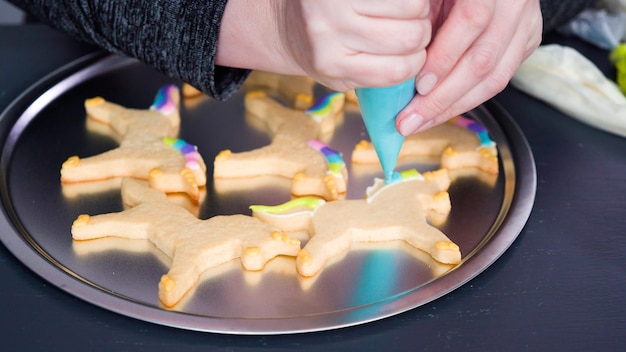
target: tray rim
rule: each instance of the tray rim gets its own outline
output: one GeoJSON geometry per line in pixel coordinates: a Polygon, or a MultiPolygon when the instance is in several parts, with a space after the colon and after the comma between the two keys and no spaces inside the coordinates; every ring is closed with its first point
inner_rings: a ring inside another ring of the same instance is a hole
{"type": "MultiPolygon", "coordinates": [[[[378,313],[356,321],[344,321],[337,319],[333,325],[323,324],[329,315],[346,315],[342,310],[298,317],[261,318],[255,319],[214,317],[167,310],[114,294],[65,269],[51,258],[45,256],[45,250],[20,234],[20,230],[16,228],[20,221],[7,211],[6,204],[10,204],[7,193],[3,191],[0,200],[2,206],[0,220],[0,242],[23,264],[43,279],[71,295],[92,304],[116,313],[144,321],[183,329],[207,332],[246,335],[268,335],[323,331],[362,324],[405,312],[437,299],[462,286],[484,271],[506,252],[522,231],[531,213],[535,198],[537,185],[536,167],[531,149],[521,130],[509,113],[492,99],[477,108],[485,110],[490,116],[505,116],[497,122],[508,143],[511,156],[514,161],[515,187],[510,204],[497,229],[483,240],[484,244],[479,246],[463,263],[441,277],[420,287],[359,308],[359,310],[372,310],[378,313]],[[417,292],[432,292],[427,299],[413,293],[417,292]],[[445,289],[433,289],[434,282],[439,286],[444,285],[445,289]]],[[[37,111],[74,85],[83,81],[84,77],[91,77],[87,72],[103,65],[109,70],[139,61],[102,52],[94,52],[74,60],[47,75],[32,85],[9,104],[0,114],[0,139],[3,143],[0,170],[6,170],[8,162],[4,149],[10,141],[10,133],[16,122],[28,124],[35,115],[23,122],[20,117],[32,109],[37,111]],[[12,116],[18,120],[7,121],[12,116]]],[[[0,172],[0,188],[6,188],[5,172],[0,172]]]]}

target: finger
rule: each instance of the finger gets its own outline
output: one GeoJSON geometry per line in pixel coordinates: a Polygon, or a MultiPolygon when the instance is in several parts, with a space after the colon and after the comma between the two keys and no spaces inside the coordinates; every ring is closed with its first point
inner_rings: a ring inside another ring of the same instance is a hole
{"type": "Polygon", "coordinates": [[[346,47],[355,52],[362,52],[377,55],[408,55],[423,50],[427,46],[431,39],[431,33],[432,27],[429,20],[396,20],[363,18],[359,22],[350,32],[344,33],[341,40],[344,42],[346,47]]]}
{"type": "Polygon", "coordinates": [[[333,68],[322,63],[319,69],[320,76],[314,78],[321,83],[334,89],[342,91],[360,87],[383,87],[398,84],[410,78],[415,77],[422,67],[426,57],[426,53],[423,49],[422,51],[410,55],[396,56],[383,56],[363,54],[358,54],[351,58],[345,65],[337,66],[333,68]],[[351,77],[350,80],[335,81],[335,77],[351,77]]]}
{"type": "Polygon", "coordinates": [[[359,14],[364,16],[382,18],[405,19],[424,19],[429,15],[430,7],[430,0],[370,0],[354,0],[352,3],[352,8],[359,14]]]}
{"type": "Polygon", "coordinates": [[[438,82],[444,79],[472,45],[486,30],[492,21],[495,8],[495,1],[467,1],[455,3],[444,23],[434,37],[432,43],[428,49],[428,57],[423,69],[417,77],[417,92],[423,95],[427,94],[436,86],[438,82]]]}
{"type": "MultiPolygon", "coordinates": [[[[525,46],[516,46],[505,52],[498,64],[491,74],[484,80],[471,89],[458,100],[451,104],[448,110],[434,117],[434,124],[438,124],[446,121],[450,118],[468,111],[476,107],[501,92],[507,85],[511,78],[514,74],[516,69],[528,55],[528,48],[525,46]]],[[[514,37],[512,41],[518,40],[520,37],[527,38],[527,33],[518,33],[519,36],[514,37]]],[[[541,37],[540,29],[535,37],[541,37]]]]}
{"type": "MultiPolygon", "coordinates": [[[[461,69],[457,68],[427,96],[417,96],[398,117],[397,122],[398,129],[402,134],[407,135],[421,131],[444,122],[453,117],[471,110],[485,101],[491,98],[504,89],[518,66],[526,55],[527,45],[510,45],[509,49],[504,51],[493,70],[483,79],[468,79],[461,69]]],[[[519,30],[511,39],[510,43],[528,42],[528,33],[519,30]]],[[[540,33],[536,33],[531,37],[540,37],[540,33]]]]}

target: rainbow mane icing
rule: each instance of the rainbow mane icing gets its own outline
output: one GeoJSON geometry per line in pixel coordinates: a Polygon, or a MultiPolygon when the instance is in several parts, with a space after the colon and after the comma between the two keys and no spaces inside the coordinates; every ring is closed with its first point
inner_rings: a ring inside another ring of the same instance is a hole
{"type": "Polygon", "coordinates": [[[341,99],[344,93],[338,92],[333,92],[320,99],[312,106],[305,112],[318,122],[320,122],[325,117],[330,115],[332,109],[334,104],[337,100],[341,99]]]}
{"type": "Polygon", "coordinates": [[[408,170],[397,172],[399,171],[394,171],[390,179],[391,180],[385,180],[385,184],[390,184],[408,180],[412,179],[416,179],[418,178],[422,180],[424,179],[423,175],[418,171],[415,169],[408,169],[408,170]]]}
{"type": "Polygon", "coordinates": [[[198,152],[196,146],[188,143],[181,139],[169,137],[164,137],[163,142],[167,145],[177,149],[180,153],[184,155],[185,159],[185,166],[190,169],[195,170],[200,170],[201,168],[200,164],[201,156],[198,152]]]}
{"type": "Polygon", "coordinates": [[[487,148],[493,147],[497,144],[489,137],[487,129],[481,124],[471,119],[467,118],[463,116],[458,116],[457,118],[453,119],[453,123],[457,125],[467,129],[476,134],[480,141],[481,145],[480,147],[487,148]]]}
{"type": "Polygon", "coordinates": [[[374,181],[374,184],[366,189],[366,197],[369,203],[373,199],[378,192],[387,186],[405,181],[416,179],[424,182],[424,176],[416,169],[408,169],[403,171],[394,171],[390,178],[381,179],[377,177],[374,181]]]}
{"type": "Polygon", "coordinates": [[[318,140],[309,140],[308,145],[323,154],[329,166],[329,172],[336,176],[342,175],[342,172],[345,167],[345,163],[343,159],[341,154],[337,151],[330,148],[324,143],[318,140]]]}
{"type": "Polygon", "coordinates": [[[174,92],[179,89],[174,85],[167,85],[160,88],[157,92],[153,103],[150,108],[158,111],[167,115],[177,110],[177,104],[174,99],[174,92]]]}

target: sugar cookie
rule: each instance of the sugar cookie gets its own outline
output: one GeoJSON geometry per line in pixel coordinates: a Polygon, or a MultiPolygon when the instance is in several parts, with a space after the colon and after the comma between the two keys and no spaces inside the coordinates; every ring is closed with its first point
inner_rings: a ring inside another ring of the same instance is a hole
{"type": "MultiPolygon", "coordinates": [[[[476,168],[488,173],[497,174],[499,170],[496,144],[489,136],[487,129],[479,123],[466,117],[459,116],[447,122],[406,138],[400,152],[400,159],[413,156],[440,157],[440,167],[452,170],[468,168],[476,168]]],[[[355,146],[352,155],[352,163],[357,164],[373,164],[379,162],[374,148],[371,142],[364,140],[355,146]]]]}
{"type": "Polygon", "coordinates": [[[237,153],[226,150],[219,153],[214,160],[214,179],[243,178],[272,175],[285,177],[292,179],[291,193],[297,196],[316,195],[331,200],[340,198],[346,192],[347,170],[340,154],[330,148],[322,141],[327,134],[332,134],[344,104],[344,97],[342,93],[333,93],[321,99],[320,103],[305,112],[287,108],[260,91],[247,92],[245,99],[245,104],[251,118],[256,119],[265,124],[272,138],[269,145],[254,150],[237,153]]]}
{"type": "Polygon", "coordinates": [[[171,84],[160,88],[154,102],[150,109],[130,109],[107,101],[99,96],[85,101],[88,118],[109,125],[114,132],[121,136],[120,147],[94,156],[84,158],[76,156],[69,157],[63,164],[60,172],[62,183],[72,183],[99,180],[110,178],[128,176],[149,180],[151,186],[167,193],[180,192],[186,193],[196,200],[199,196],[199,187],[206,185],[206,166],[203,159],[194,146],[176,137],[179,129],[180,119],[178,107],[179,101],[179,89],[171,84]]]}
{"type": "Polygon", "coordinates": [[[402,178],[397,178],[396,182],[386,185],[379,179],[375,186],[369,189],[366,199],[325,202],[309,198],[291,201],[286,204],[275,207],[251,206],[253,216],[281,228],[285,227],[292,231],[307,229],[311,238],[298,254],[296,261],[297,271],[304,276],[312,276],[318,273],[332,257],[336,257],[348,251],[353,242],[370,242],[402,240],[414,247],[429,253],[435,260],[445,264],[456,264],[461,261],[460,248],[438,229],[428,224],[427,219],[429,211],[448,215],[451,208],[449,196],[447,192],[450,182],[446,169],[442,169],[421,174],[415,170],[405,172],[402,178]]]}
{"type": "Polygon", "coordinates": [[[192,288],[197,284],[200,274],[209,269],[239,257],[245,270],[261,270],[268,261],[279,255],[295,256],[300,248],[300,241],[289,237],[277,228],[246,215],[215,216],[206,220],[200,220],[183,208],[171,202],[161,191],[145,186],[138,180],[125,177],[122,181],[122,199],[129,208],[121,212],[91,216],[83,214],[77,217],[72,226],[72,235],[74,240],[84,240],[100,238],[109,236],[149,240],[172,260],[169,272],[162,277],[159,286],[159,298],[165,306],[170,307],[174,305],[192,288]]]}

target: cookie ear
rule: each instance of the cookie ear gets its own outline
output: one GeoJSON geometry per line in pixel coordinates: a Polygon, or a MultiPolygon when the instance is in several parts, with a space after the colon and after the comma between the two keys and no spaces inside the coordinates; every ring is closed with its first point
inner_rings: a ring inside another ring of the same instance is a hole
{"type": "Polygon", "coordinates": [[[180,93],[178,87],[174,85],[165,85],[158,90],[151,106],[151,109],[157,110],[165,115],[168,115],[174,112],[177,112],[179,107],[180,101],[180,93]]]}

